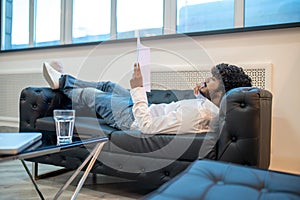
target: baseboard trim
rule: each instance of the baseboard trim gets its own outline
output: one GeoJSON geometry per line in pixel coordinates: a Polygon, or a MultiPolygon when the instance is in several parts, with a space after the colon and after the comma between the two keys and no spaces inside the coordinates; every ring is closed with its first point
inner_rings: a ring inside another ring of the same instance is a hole
{"type": "Polygon", "coordinates": [[[14,117],[10,117],[0,116],[0,126],[5,126],[14,127],[18,127],[19,125],[19,119],[14,117]]]}

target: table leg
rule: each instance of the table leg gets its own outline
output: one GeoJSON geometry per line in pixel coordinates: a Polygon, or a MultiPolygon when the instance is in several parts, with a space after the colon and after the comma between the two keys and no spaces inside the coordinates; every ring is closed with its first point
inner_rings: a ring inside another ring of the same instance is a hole
{"type": "Polygon", "coordinates": [[[31,175],[30,171],[27,166],[24,160],[22,159],[21,158],[21,163],[22,163],[25,169],[33,184],[37,192],[42,200],[44,200],[44,197],[38,187],[34,179],[33,178],[32,173],[31,175]]]}
{"type": "Polygon", "coordinates": [[[78,195],[78,194],[82,187],[89,173],[93,166],[101,151],[103,147],[104,143],[103,141],[103,143],[99,143],[97,147],[96,146],[96,151],[93,156],[90,162],[81,179],[75,190],[73,195],[71,199],[74,200],[78,195]]]}
{"type": "Polygon", "coordinates": [[[56,200],[62,193],[71,183],[81,171],[84,166],[90,161],[88,166],[83,175],[72,197],[72,199],[74,199],[76,198],[90,171],[99,155],[103,147],[106,142],[102,142],[97,144],[89,155],[79,167],[73,174],[69,179],[61,188],[57,193],[53,199],[56,200]]]}

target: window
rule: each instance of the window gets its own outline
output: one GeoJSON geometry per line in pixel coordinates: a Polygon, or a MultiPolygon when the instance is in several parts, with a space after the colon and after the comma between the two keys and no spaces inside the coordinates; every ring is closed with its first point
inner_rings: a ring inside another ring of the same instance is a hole
{"type": "Polygon", "coordinates": [[[60,44],[60,29],[61,17],[60,13],[61,7],[61,1],[59,0],[38,0],[40,1],[35,1],[37,2],[36,13],[36,23],[35,36],[34,40],[35,42],[35,46],[51,46],[60,44]]]}
{"type": "Polygon", "coordinates": [[[163,18],[164,20],[163,13],[164,1],[162,0],[117,0],[117,38],[120,39],[127,38],[131,38],[135,37],[135,30],[139,30],[141,36],[153,36],[162,34],[163,24],[163,18]]]}
{"type": "Polygon", "coordinates": [[[300,1],[298,0],[245,0],[245,25],[246,27],[266,25],[279,24],[289,23],[296,22],[300,22],[300,1]]]}
{"type": "Polygon", "coordinates": [[[14,0],[11,4],[7,4],[5,5],[9,8],[6,10],[11,10],[12,12],[5,13],[7,18],[13,20],[6,20],[5,23],[6,28],[4,33],[5,39],[5,43],[4,45],[6,49],[10,49],[27,48],[29,43],[29,20],[23,20],[25,19],[29,19],[29,0],[14,0]],[[22,22],[24,23],[19,23],[22,22]]]}
{"type": "Polygon", "coordinates": [[[234,0],[177,0],[177,33],[183,33],[194,32],[216,30],[234,28],[234,0]]]}
{"type": "Polygon", "coordinates": [[[91,42],[96,41],[104,41],[110,39],[111,15],[111,0],[73,0],[73,28],[72,30],[73,34],[72,39],[73,43],[91,42]]]}
{"type": "Polygon", "coordinates": [[[1,0],[1,51],[41,47],[56,46],[68,44],[76,44],[105,41],[110,40],[118,40],[136,37],[136,30],[139,30],[140,37],[148,37],[169,34],[189,34],[198,35],[203,33],[210,34],[210,31],[224,32],[224,30],[235,31],[236,28],[247,30],[252,27],[266,28],[273,27],[291,27],[300,25],[300,0],[264,0],[1,0]]]}

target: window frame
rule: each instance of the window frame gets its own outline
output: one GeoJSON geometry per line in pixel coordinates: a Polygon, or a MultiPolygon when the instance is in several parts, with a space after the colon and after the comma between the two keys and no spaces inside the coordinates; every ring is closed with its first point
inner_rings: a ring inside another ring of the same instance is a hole
{"type": "MultiPolygon", "coordinates": [[[[73,0],[61,0],[61,21],[60,44],[51,46],[40,46],[38,47],[34,46],[36,2],[36,0],[29,0],[30,5],[29,8],[29,43],[28,48],[12,49],[1,49],[6,44],[2,37],[5,33],[4,27],[6,26],[5,13],[7,11],[1,9],[1,13],[0,18],[1,22],[0,33],[1,34],[0,41],[1,46],[0,53],[8,52],[32,50],[55,48],[60,48],[80,46],[100,44],[101,43],[116,43],[134,41],[136,38],[116,39],[117,31],[117,18],[116,16],[117,0],[111,0],[111,21],[110,40],[102,41],[79,43],[72,43],[72,31],[73,9],[73,0]]],[[[234,0],[234,28],[217,30],[183,33],[176,33],[177,5],[175,0],[164,0],[163,11],[164,9],[163,20],[163,35],[146,37],[143,39],[150,40],[165,39],[179,37],[183,34],[187,36],[198,36],[209,35],[224,34],[242,32],[278,29],[287,28],[300,27],[300,22],[280,24],[246,27],[244,26],[245,0],[234,0]]],[[[4,8],[6,1],[1,1],[1,8],[4,8]]]]}

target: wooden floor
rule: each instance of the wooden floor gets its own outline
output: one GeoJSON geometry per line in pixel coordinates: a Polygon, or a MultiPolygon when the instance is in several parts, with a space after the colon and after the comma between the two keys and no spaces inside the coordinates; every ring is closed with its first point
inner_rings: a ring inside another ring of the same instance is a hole
{"type": "MultiPolygon", "coordinates": [[[[123,179],[102,175],[97,175],[97,180],[95,184],[91,174],[87,179],[77,198],[79,200],[85,200],[104,199],[113,200],[122,199],[126,200],[139,199],[154,189],[154,188],[149,185],[123,179]]],[[[19,160],[0,162],[0,200],[36,200],[40,199],[33,185],[22,164],[19,160]]],[[[52,199],[58,191],[68,179],[72,175],[73,171],[53,177],[37,180],[37,183],[45,199],[52,199]]],[[[82,172],[60,197],[61,200],[66,200],[71,198],[82,174],[82,172]]],[[[46,165],[41,165],[39,168],[41,173],[52,171],[57,169],[57,167],[46,165]]],[[[31,169],[31,162],[26,162],[29,169],[31,169]]],[[[0,126],[0,132],[7,132],[2,129],[2,131],[0,126]]]]}
{"type": "MultiPolygon", "coordinates": [[[[149,186],[139,183],[127,180],[101,175],[97,175],[97,182],[93,183],[92,176],[88,177],[77,198],[79,200],[109,199],[121,199],[128,200],[141,198],[152,190],[149,186]]],[[[3,162],[0,163],[0,200],[18,200],[22,199],[31,200],[40,199],[23,166],[19,160],[3,162]]],[[[72,174],[72,171],[64,174],[53,177],[45,178],[37,181],[38,186],[46,199],[52,199],[56,193],[60,188],[72,174]]],[[[71,198],[79,180],[82,174],[81,174],[66,190],[59,199],[69,199],[71,198]]],[[[44,172],[55,169],[54,167],[45,165],[41,166],[42,172],[44,172]]],[[[31,162],[26,162],[27,166],[31,169],[31,162]]]]}

